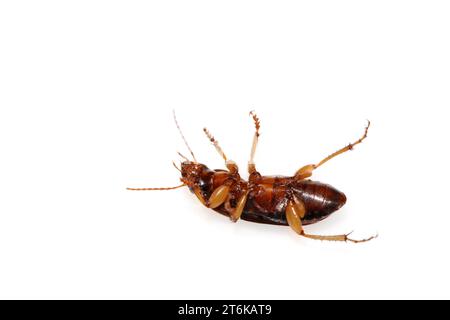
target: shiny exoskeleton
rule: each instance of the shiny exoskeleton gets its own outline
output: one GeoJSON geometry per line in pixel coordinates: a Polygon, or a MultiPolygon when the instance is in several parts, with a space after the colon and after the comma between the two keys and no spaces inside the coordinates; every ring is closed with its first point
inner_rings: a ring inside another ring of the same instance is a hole
{"type": "Polygon", "coordinates": [[[286,217],[286,208],[289,201],[295,197],[304,203],[306,211],[304,216],[301,220],[303,225],[315,223],[325,218],[345,204],[346,198],[344,194],[333,187],[319,182],[308,180],[298,180],[293,177],[273,176],[261,176],[254,174],[248,182],[242,179],[238,173],[232,173],[222,170],[212,170],[202,164],[186,161],[181,164],[182,181],[191,186],[190,190],[194,193],[195,188],[199,188],[202,199],[209,199],[214,190],[224,185],[230,185],[229,195],[226,201],[213,210],[227,216],[231,216],[237,205],[238,200],[249,190],[246,203],[240,218],[244,220],[261,223],[280,225],[288,225],[286,217]]]}
{"type": "MultiPolygon", "coordinates": [[[[253,222],[278,225],[288,225],[300,235],[312,239],[338,241],[365,242],[375,237],[359,240],[350,239],[347,234],[326,236],[308,234],[303,231],[303,225],[312,224],[324,219],[344,205],[347,197],[341,192],[330,185],[308,179],[314,170],[329,160],[342,153],[352,149],[366,138],[370,122],[366,128],[363,136],[355,142],[337,151],[316,164],[307,165],[302,167],[292,176],[263,176],[257,171],[253,160],[259,136],[260,122],[255,113],[251,112],[256,127],[248,169],[249,175],[248,181],[241,178],[237,165],[232,161],[228,160],[218,143],[205,127],[205,133],[224,160],[228,170],[211,170],[205,165],[197,162],[193,153],[180,130],[181,135],[192,155],[193,161],[181,156],[186,160],[181,163],[181,177],[182,185],[170,188],[127,188],[131,190],[168,190],[187,186],[204,205],[228,217],[235,222],[241,219],[253,222]]],[[[178,129],[180,129],[177,122],[175,118],[178,129]]]]}

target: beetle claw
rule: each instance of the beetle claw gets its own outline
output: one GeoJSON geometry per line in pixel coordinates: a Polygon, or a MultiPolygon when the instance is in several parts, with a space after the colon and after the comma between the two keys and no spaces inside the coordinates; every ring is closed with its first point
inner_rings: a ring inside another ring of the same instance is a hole
{"type": "Polygon", "coordinates": [[[348,234],[349,236],[353,231],[345,235],[346,239],[345,241],[349,241],[354,243],[358,243],[367,242],[378,237],[378,233],[375,235],[365,239],[360,240],[356,240],[354,239],[348,238],[348,234]]]}

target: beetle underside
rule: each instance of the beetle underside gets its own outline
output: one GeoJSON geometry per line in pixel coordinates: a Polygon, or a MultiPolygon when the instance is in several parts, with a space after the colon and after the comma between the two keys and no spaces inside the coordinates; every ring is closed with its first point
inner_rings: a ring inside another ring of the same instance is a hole
{"type": "Polygon", "coordinates": [[[235,222],[241,219],[253,222],[280,225],[288,225],[301,236],[317,240],[363,242],[369,241],[377,236],[361,240],[349,239],[348,234],[334,235],[314,235],[305,233],[303,226],[321,221],[343,206],[346,201],[345,195],[330,185],[309,180],[314,170],[333,158],[347,151],[352,150],[355,145],[359,144],[366,138],[370,122],[368,124],[362,137],[356,141],[336,151],[316,164],[312,164],[301,167],[292,177],[272,176],[262,176],[256,169],[254,157],[259,137],[260,121],[254,112],[250,112],[255,124],[255,130],[248,169],[249,177],[248,181],[241,179],[236,163],[228,159],[216,140],[205,127],[205,134],[224,160],[227,170],[212,170],[197,161],[181,131],[174,114],[175,121],[180,133],[194,160],[190,160],[180,154],[186,160],[181,163],[181,177],[182,185],[170,188],[127,188],[131,190],[168,190],[187,186],[205,206],[227,216],[235,222]]]}

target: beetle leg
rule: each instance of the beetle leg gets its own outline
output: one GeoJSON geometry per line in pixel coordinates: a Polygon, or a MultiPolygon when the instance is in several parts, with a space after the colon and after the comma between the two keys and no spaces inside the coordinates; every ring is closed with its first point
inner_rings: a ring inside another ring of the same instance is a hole
{"type": "Polygon", "coordinates": [[[250,157],[250,159],[248,163],[248,170],[249,174],[256,172],[255,164],[254,161],[254,157],[256,150],[257,145],[259,136],[260,123],[259,119],[254,111],[251,111],[250,114],[252,117],[254,121],[255,127],[255,131],[250,157]]]}
{"type": "Polygon", "coordinates": [[[203,130],[205,134],[216,149],[216,150],[224,160],[226,166],[230,172],[234,173],[238,172],[238,168],[237,164],[233,161],[229,160],[223,151],[218,142],[214,137],[208,130],[207,128],[203,128],[203,130]]]}
{"type": "Polygon", "coordinates": [[[370,126],[370,121],[368,121],[368,123],[365,129],[365,131],[362,137],[356,141],[342,148],[328,156],[316,164],[313,164],[307,165],[301,168],[296,172],[295,177],[296,179],[301,180],[309,177],[312,175],[312,171],[316,169],[322,165],[326,162],[339,155],[347,151],[352,150],[355,145],[360,144],[363,140],[367,138],[368,130],[370,126]]]}
{"type": "Polygon", "coordinates": [[[208,130],[206,127],[202,129],[203,130],[205,134],[210,141],[216,149],[216,150],[219,154],[224,160],[225,161],[227,161],[227,158],[225,154],[221,148],[218,142],[214,137],[208,130]]]}
{"type": "Polygon", "coordinates": [[[349,241],[354,243],[358,243],[365,242],[377,237],[375,236],[361,240],[355,240],[348,237],[350,233],[349,234],[335,235],[314,235],[305,233],[303,229],[301,219],[304,215],[306,211],[303,203],[299,199],[295,199],[289,202],[286,208],[286,215],[287,221],[290,227],[298,234],[304,237],[317,240],[334,241],[342,241],[346,242],[349,241]]]}
{"type": "Polygon", "coordinates": [[[225,202],[228,197],[230,189],[229,185],[224,184],[216,188],[211,195],[206,203],[206,207],[213,209],[218,207],[225,202]]]}
{"type": "Polygon", "coordinates": [[[308,165],[304,166],[297,171],[295,175],[295,179],[300,180],[301,180],[305,179],[311,176],[313,171],[316,167],[315,165],[308,165]]]}
{"type": "Polygon", "coordinates": [[[205,199],[199,187],[194,187],[193,190],[194,193],[200,202],[207,207],[213,209],[223,204],[228,197],[229,193],[229,188],[231,188],[227,185],[222,185],[215,189],[211,195],[208,200],[205,199]]]}
{"type": "Polygon", "coordinates": [[[304,233],[302,226],[301,218],[305,216],[306,210],[304,205],[302,201],[296,200],[290,200],[287,205],[286,210],[286,215],[287,221],[289,225],[294,231],[300,235],[303,235],[304,233]]]}
{"type": "Polygon", "coordinates": [[[193,186],[193,191],[196,196],[201,203],[206,206],[207,206],[205,198],[203,196],[201,191],[199,187],[195,186],[194,188],[193,186]]]}
{"type": "Polygon", "coordinates": [[[379,235],[372,236],[366,239],[356,240],[348,237],[351,233],[351,232],[347,234],[337,235],[327,235],[329,236],[313,235],[304,233],[302,236],[312,239],[318,240],[335,241],[342,241],[347,242],[347,241],[355,243],[360,243],[369,241],[377,237],[379,235]]]}
{"type": "Polygon", "coordinates": [[[242,214],[244,208],[247,201],[249,191],[246,191],[239,199],[237,202],[237,204],[233,211],[230,214],[230,218],[233,222],[237,222],[237,220],[239,220],[242,214]]]}

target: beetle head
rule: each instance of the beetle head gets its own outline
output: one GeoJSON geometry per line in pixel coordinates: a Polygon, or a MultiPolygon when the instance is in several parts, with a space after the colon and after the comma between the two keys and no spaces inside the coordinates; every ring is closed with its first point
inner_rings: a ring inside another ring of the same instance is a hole
{"type": "Polygon", "coordinates": [[[181,163],[181,171],[182,179],[181,177],[182,182],[191,187],[195,185],[198,185],[203,176],[208,169],[205,165],[195,162],[187,161],[185,161],[181,163]]]}

